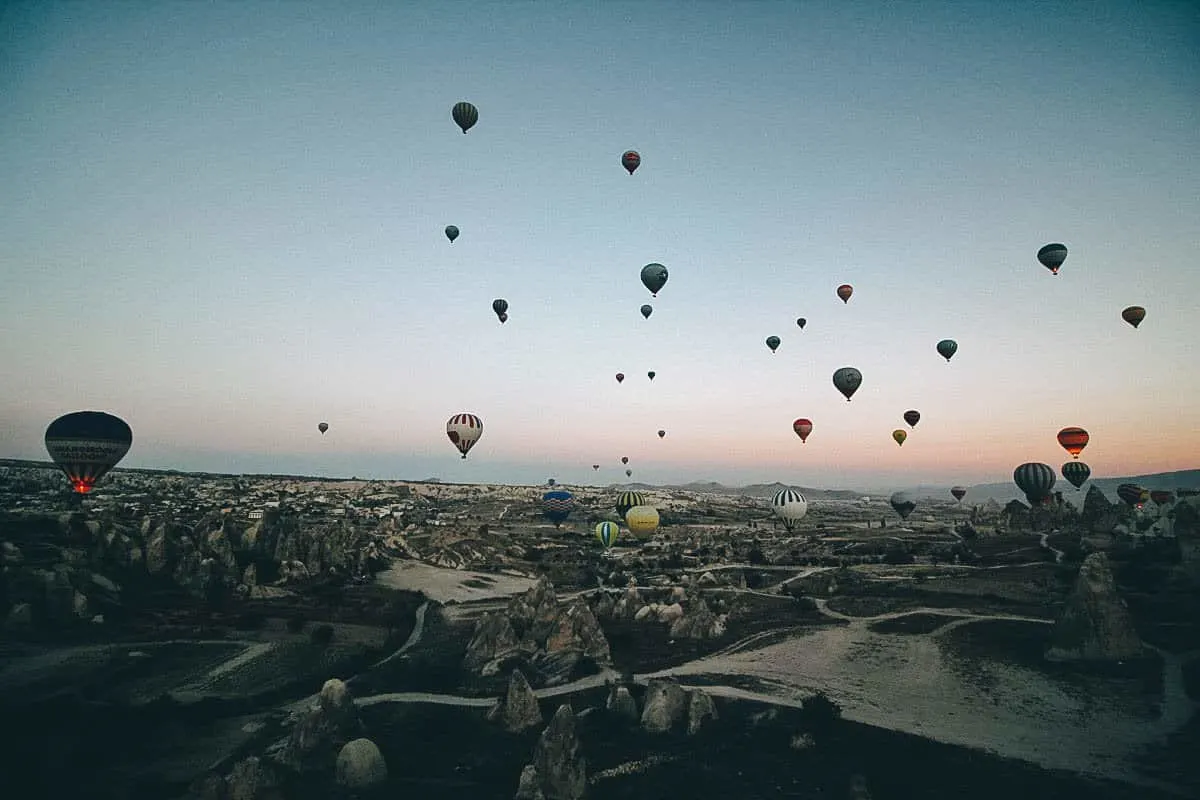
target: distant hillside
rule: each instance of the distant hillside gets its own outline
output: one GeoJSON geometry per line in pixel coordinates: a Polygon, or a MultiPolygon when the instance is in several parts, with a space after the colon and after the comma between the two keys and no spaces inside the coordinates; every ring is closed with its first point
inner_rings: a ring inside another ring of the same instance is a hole
{"type": "MultiPolygon", "coordinates": [[[[1121,483],[1133,483],[1148,489],[1176,490],[1182,488],[1200,489],[1200,469],[1145,475],[1092,479],[1083,484],[1079,492],[1059,475],[1054,490],[1063,492],[1065,499],[1077,494],[1081,498],[1091,484],[1098,486],[1111,501],[1118,501],[1116,490],[1121,483]]],[[[1001,483],[992,483],[967,486],[968,492],[963,503],[981,502],[991,497],[1002,503],[1015,499],[1024,501],[1024,495],[1012,481],[1001,483]]],[[[944,499],[949,498],[949,486],[931,486],[924,485],[906,490],[917,496],[944,499]]]]}

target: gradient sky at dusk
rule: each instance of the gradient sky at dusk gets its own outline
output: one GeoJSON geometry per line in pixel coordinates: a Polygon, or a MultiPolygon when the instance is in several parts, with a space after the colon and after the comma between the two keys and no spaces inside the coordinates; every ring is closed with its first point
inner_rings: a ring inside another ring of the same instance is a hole
{"type": "Polygon", "coordinates": [[[1064,462],[1056,431],[1077,424],[1093,435],[1083,456],[1098,477],[1196,468],[1200,449],[1200,49],[1200,6],[1190,2],[886,3],[52,3],[5,4],[0,32],[0,457],[45,458],[42,437],[49,420],[75,409],[109,410],[131,423],[136,441],[123,466],[503,482],[624,482],[622,455],[643,482],[778,481],[828,488],[1006,480],[1020,461],[1064,462]],[[446,418],[463,410],[482,416],[486,433],[464,463],[445,436],[446,418]],[[832,386],[831,373],[850,364],[866,377],[850,404],[832,386]],[[1036,249],[1057,240],[1071,249],[1058,277],[1037,264],[1036,249]],[[637,279],[644,263],[665,263],[671,278],[655,300],[637,279]],[[479,106],[480,122],[464,137],[449,117],[459,99],[479,106]],[[924,415],[901,449],[890,437],[909,407],[924,415]],[[631,178],[618,163],[624,149],[639,149],[644,163],[631,178]],[[1148,309],[1136,332],[1119,315],[1131,303],[1148,309]],[[798,415],[815,422],[806,445],[790,429],[798,415]],[[950,364],[933,349],[942,337],[960,343],[950,364]],[[511,303],[505,326],[489,310],[495,296],[511,303]],[[833,292],[845,281],[856,289],[847,306],[833,292]],[[448,223],[463,231],[452,246],[442,233],[448,223]],[[773,356],[763,342],[774,333],[784,341],[773,356]]]}

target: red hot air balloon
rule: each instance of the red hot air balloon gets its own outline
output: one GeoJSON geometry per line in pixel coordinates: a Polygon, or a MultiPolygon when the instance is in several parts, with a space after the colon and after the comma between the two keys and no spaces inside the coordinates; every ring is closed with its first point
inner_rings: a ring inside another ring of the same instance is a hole
{"type": "Polygon", "coordinates": [[[625,152],[622,156],[621,162],[623,167],[625,167],[631,176],[639,166],[641,161],[640,154],[636,151],[631,150],[625,152]]]}
{"type": "Polygon", "coordinates": [[[797,436],[801,439],[802,443],[806,442],[807,437],[809,436],[813,428],[813,422],[806,418],[797,418],[793,424],[793,429],[797,436]]]}
{"type": "Polygon", "coordinates": [[[1086,430],[1078,427],[1066,427],[1057,433],[1057,439],[1060,445],[1070,453],[1074,458],[1078,458],[1081,452],[1087,445],[1090,437],[1086,430]]]}
{"type": "Polygon", "coordinates": [[[836,292],[838,297],[843,300],[844,303],[847,303],[853,293],[853,287],[848,284],[843,284],[838,286],[836,292]]]}

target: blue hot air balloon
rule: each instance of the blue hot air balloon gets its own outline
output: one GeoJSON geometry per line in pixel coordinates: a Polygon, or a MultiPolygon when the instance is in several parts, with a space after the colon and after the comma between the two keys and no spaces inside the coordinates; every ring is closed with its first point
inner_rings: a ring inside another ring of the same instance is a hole
{"type": "Polygon", "coordinates": [[[570,492],[558,490],[548,492],[543,495],[543,513],[555,526],[557,530],[562,522],[566,521],[574,507],[574,501],[573,496],[570,492]]]}

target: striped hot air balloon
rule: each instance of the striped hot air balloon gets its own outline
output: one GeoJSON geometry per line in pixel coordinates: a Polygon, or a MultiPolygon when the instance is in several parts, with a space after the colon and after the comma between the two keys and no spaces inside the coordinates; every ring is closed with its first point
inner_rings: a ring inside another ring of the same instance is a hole
{"type": "Polygon", "coordinates": [[[774,513],[783,523],[786,529],[791,532],[799,521],[806,515],[808,508],[807,502],[801,492],[794,488],[789,487],[778,491],[772,499],[772,509],[774,513]]]}
{"type": "Polygon", "coordinates": [[[452,117],[454,121],[462,130],[464,134],[478,122],[478,110],[473,104],[464,101],[456,103],[452,109],[452,117]]]}
{"type": "Polygon", "coordinates": [[[1058,432],[1057,437],[1059,444],[1071,454],[1073,458],[1078,458],[1081,452],[1088,444],[1090,437],[1086,430],[1078,427],[1066,427],[1058,432]]]}
{"type": "Polygon", "coordinates": [[[1025,493],[1027,499],[1031,506],[1037,506],[1048,498],[1056,481],[1056,477],[1052,467],[1043,463],[1029,462],[1020,465],[1013,471],[1014,481],[1020,490],[1025,493]]]}
{"type": "Polygon", "coordinates": [[[1150,496],[1148,490],[1135,484],[1129,483],[1118,485],[1117,492],[1119,498],[1132,508],[1136,508],[1140,509],[1150,496]]]}
{"type": "Polygon", "coordinates": [[[1079,461],[1071,461],[1063,464],[1060,469],[1062,476],[1069,482],[1079,490],[1084,482],[1087,481],[1091,473],[1090,467],[1086,463],[1079,461]]]}
{"type": "Polygon", "coordinates": [[[556,529],[567,519],[574,508],[574,498],[570,492],[558,490],[545,493],[543,497],[543,512],[546,518],[554,524],[556,529]]]}
{"type": "Polygon", "coordinates": [[[468,413],[459,413],[449,419],[446,426],[447,435],[450,440],[461,453],[465,460],[469,451],[481,437],[483,427],[481,419],[476,415],[468,413]]]}
{"type": "Polygon", "coordinates": [[[105,412],[81,411],[64,415],[51,422],[44,433],[44,445],[52,459],[69,479],[74,492],[81,495],[92,491],[95,484],[125,456],[132,444],[132,430],[124,420],[105,412]]]}
{"type": "Polygon", "coordinates": [[[630,508],[641,505],[645,505],[646,499],[642,492],[626,491],[618,494],[616,505],[616,510],[621,519],[625,517],[630,508]]]}
{"type": "Polygon", "coordinates": [[[602,545],[606,548],[611,548],[618,541],[620,531],[619,527],[616,523],[609,521],[603,521],[598,524],[595,529],[595,535],[602,545]]]}

